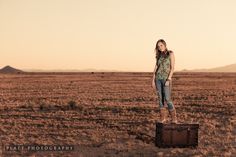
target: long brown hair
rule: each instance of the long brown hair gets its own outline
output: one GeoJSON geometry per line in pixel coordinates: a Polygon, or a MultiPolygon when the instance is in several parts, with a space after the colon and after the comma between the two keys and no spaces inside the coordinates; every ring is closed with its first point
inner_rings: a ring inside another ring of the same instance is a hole
{"type": "Polygon", "coordinates": [[[170,52],[167,48],[166,44],[167,45],[164,39],[159,39],[156,44],[155,48],[156,56],[157,61],[158,60],[161,52],[158,48],[158,43],[161,42],[165,45],[166,48],[166,51],[169,52],[170,52]]]}

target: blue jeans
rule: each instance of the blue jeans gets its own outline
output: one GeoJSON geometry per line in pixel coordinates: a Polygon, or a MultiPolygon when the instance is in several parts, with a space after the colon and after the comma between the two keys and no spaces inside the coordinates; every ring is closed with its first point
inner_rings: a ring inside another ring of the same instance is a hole
{"type": "Polygon", "coordinates": [[[172,103],[171,96],[172,80],[170,82],[168,86],[165,86],[165,80],[161,79],[157,79],[155,80],[156,84],[156,87],[159,94],[159,102],[160,108],[163,108],[164,106],[164,101],[166,101],[168,106],[169,111],[170,110],[173,110],[174,108],[173,101],[172,103]]]}

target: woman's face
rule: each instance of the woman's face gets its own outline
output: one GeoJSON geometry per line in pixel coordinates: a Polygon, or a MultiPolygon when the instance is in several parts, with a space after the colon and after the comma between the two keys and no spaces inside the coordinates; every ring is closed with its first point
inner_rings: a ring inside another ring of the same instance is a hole
{"type": "Polygon", "coordinates": [[[159,42],[158,45],[158,49],[162,52],[164,52],[166,48],[164,44],[161,42],[159,42]]]}

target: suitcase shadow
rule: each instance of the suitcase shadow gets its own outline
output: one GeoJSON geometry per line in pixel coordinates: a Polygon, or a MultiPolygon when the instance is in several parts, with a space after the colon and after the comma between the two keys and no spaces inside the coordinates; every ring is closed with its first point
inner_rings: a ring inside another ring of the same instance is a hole
{"type": "Polygon", "coordinates": [[[134,135],[135,137],[135,139],[140,140],[145,143],[150,144],[155,144],[155,137],[152,136],[146,133],[142,132],[128,131],[129,136],[130,135],[134,135]]]}

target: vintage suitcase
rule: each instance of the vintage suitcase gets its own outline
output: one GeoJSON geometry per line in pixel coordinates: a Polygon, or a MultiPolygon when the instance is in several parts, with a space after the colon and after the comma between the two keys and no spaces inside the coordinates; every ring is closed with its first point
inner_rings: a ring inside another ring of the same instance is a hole
{"type": "Polygon", "coordinates": [[[199,124],[195,123],[188,124],[180,123],[174,124],[176,123],[161,123],[157,122],[156,125],[156,132],[155,145],[159,147],[197,147],[198,145],[198,134],[199,124]]]}

